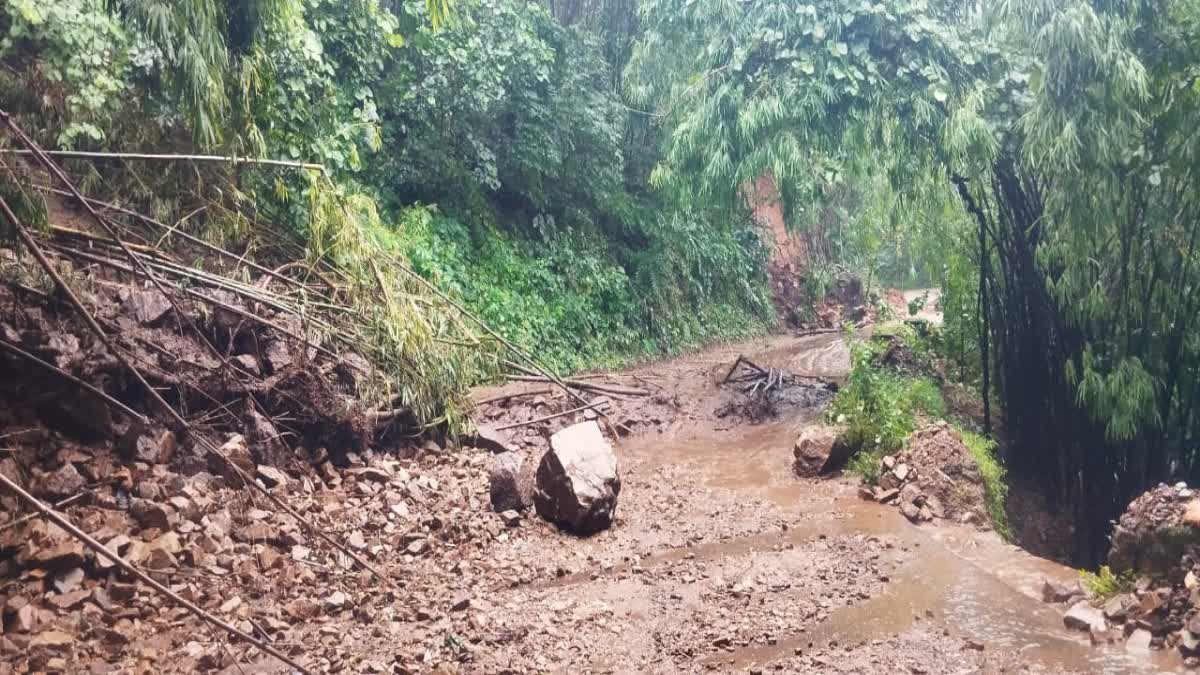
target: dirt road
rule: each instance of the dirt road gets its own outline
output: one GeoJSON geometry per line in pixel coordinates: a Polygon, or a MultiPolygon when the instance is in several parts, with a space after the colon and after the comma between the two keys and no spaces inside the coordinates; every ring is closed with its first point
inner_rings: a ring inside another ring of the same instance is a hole
{"type": "MultiPolygon", "coordinates": [[[[850,477],[804,481],[791,474],[791,447],[800,428],[820,415],[833,393],[818,377],[837,379],[848,369],[848,351],[839,334],[803,338],[775,337],[638,368],[621,377],[654,392],[639,398],[613,396],[609,417],[632,431],[616,445],[623,482],[615,527],[587,539],[566,535],[529,512],[515,527],[488,508],[489,451],[427,447],[414,458],[367,451],[340,468],[307,469],[277,487],[295,506],[369,559],[389,580],[385,586],[342,554],[303,534],[291,518],[247,491],[200,473],[175,474],[162,467],[141,491],[164,484],[180,495],[178,519],[136,535],[160,554],[148,562],[160,577],[210,611],[271,640],[317,673],[620,673],[781,672],[795,673],[1154,672],[1174,665],[1091,645],[1063,629],[1060,613],[1038,599],[1042,579],[1071,580],[1074,572],[1030,556],[987,532],[950,525],[912,526],[891,508],[861,501],[850,477]],[[797,372],[772,416],[740,403],[741,391],[718,383],[740,353],[767,367],[797,372]]],[[[31,572],[14,585],[5,606],[34,622],[34,631],[0,636],[0,672],[284,672],[277,663],[239,645],[229,645],[190,616],[149,592],[114,578],[72,593],[42,593],[41,578],[31,572]]],[[[479,391],[480,417],[500,425],[534,419],[575,405],[552,393],[507,400],[479,391]]],[[[535,460],[551,431],[584,418],[581,413],[512,430],[511,443],[535,460]]],[[[93,532],[125,532],[120,510],[92,507],[75,513],[93,532]]],[[[506,385],[509,392],[542,385],[506,385]]]]}
{"type": "Polygon", "coordinates": [[[949,525],[916,527],[891,509],[859,500],[851,478],[805,482],[790,473],[791,446],[799,429],[821,410],[801,409],[764,424],[721,429],[722,422],[702,413],[715,397],[714,375],[745,350],[760,364],[834,376],[844,373],[848,357],[840,336],[824,336],[802,340],[779,338],[658,365],[646,371],[686,393],[693,405],[667,431],[621,443],[618,450],[625,482],[616,528],[589,539],[576,539],[542,524],[528,527],[492,548],[491,559],[503,565],[537,565],[555,572],[490,594],[472,619],[488,634],[508,637],[479,650],[469,671],[692,672],[696,671],[914,673],[1005,672],[1153,672],[1144,659],[1093,647],[1063,628],[1060,613],[1040,603],[1042,579],[1071,580],[1074,572],[1004,544],[994,533],[949,525]]]}

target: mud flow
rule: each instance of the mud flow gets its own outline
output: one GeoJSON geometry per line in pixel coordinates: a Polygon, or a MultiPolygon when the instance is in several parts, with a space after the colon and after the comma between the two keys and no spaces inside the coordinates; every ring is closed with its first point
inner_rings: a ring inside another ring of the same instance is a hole
{"type": "MultiPolygon", "coordinates": [[[[1073,581],[1075,571],[1030,555],[990,532],[952,524],[914,526],[892,508],[859,499],[851,477],[803,481],[790,472],[791,450],[799,430],[822,415],[821,405],[793,411],[767,423],[733,425],[698,414],[660,434],[624,440],[617,449],[627,483],[616,529],[594,538],[560,540],[568,561],[555,577],[506,591],[506,606],[547,613],[571,629],[525,636],[524,645],[539,644],[581,672],[910,672],[915,673],[1018,672],[1140,673],[1175,672],[1181,664],[1165,655],[1130,654],[1121,647],[1095,647],[1064,628],[1060,613],[1042,603],[1039,591],[1044,580],[1073,581]]],[[[836,377],[845,373],[846,348],[839,337],[825,337],[796,344],[767,344],[752,356],[757,363],[836,377]]],[[[690,373],[711,373],[731,352],[720,351],[708,362],[698,358],[673,365],[690,373]]]]}

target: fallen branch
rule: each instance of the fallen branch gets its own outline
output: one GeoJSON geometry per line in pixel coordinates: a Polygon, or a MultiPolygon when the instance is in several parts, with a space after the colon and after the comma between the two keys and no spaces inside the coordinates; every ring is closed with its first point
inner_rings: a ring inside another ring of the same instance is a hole
{"type": "Polygon", "coordinates": [[[53,373],[57,376],[85,390],[103,400],[109,405],[143,426],[147,423],[147,419],[142,415],[93,385],[18,347],[0,339],[0,348],[21,357],[38,366],[53,373]]]}
{"type": "Polygon", "coordinates": [[[547,388],[545,389],[537,389],[528,391],[509,393],[492,397],[479,401],[472,402],[476,407],[500,401],[516,398],[530,396],[543,395],[553,393],[557,390],[547,388]]]}
{"type": "MultiPolygon", "coordinates": [[[[17,217],[4,199],[0,196],[0,211],[10,222],[18,237],[104,346],[135,378],[151,398],[174,423],[180,434],[193,438],[203,447],[217,457],[247,484],[264,495],[271,501],[297,520],[301,527],[340,550],[365,569],[371,572],[392,590],[394,583],[347,546],[331,537],[277,496],[262,486],[204,436],[195,433],[185,418],[171,406],[112,342],[97,321],[55,269],[26,227],[17,217]]],[[[17,135],[33,147],[37,147],[16,126],[7,112],[0,110],[0,118],[7,122],[17,135]]],[[[59,178],[73,188],[67,177],[58,170],[59,178]]],[[[96,212],[90,211],[98,220],[102,220],[96,212]]],[[[47,157],[43,162],[51,162],[47,157]]]]}
{"type": "MultiPolygon", "coordinates": [[[[0,524],[0,532],[4,531],[21,524],[43,516],[41,512],[35,512],[0,524]]],[[[81,492],[60,501],[54,504],[53,508],[58,509],[69,505],[80,499],[90,492],[81,492]]]]}
{"type": "MultiPolygon", "coordinates": [[[[575,389],[618,395],[640,397],[649,396],[651,392],[645,390],[607,386],[574,379],[563,379],[564,385],[575,389]]],[[[538,383],[552,381],[545,377],[528,375],[514,375],[507,378],[513,381],[538,383]]]]}
{"type": "Polygon", "coordinates": [[[267,643],[225,622],[182,597],[134,566],[81,530],[67,519],[27,492],[7,476],[0,472],[0,483],[26,502],[44,517],[71,535],[99,555],[128,572],[142,582],[210,625],[217,626],[231,635],[241,639],[303,673],[311,673],[308,669],[267,643]]]}
{"type": "Polygon", "coordinates": [[[4,149],[0,151],[5,154],[30,155],[42,155],[59,157],[91,159],[122,159],[166,161],[192,161],[225,163],[237,165],[261,165],[308,169],[326,173],[324,165],[285,160],[265,159],[209,155],[131,153],[88,151],[40,150],[36,152],[28,149],[4,149]]]}
{"type": "Polygon", "coordinates": [[[766,375],[767,371],[762,368],[748,359],[743,355],[739,355],[723,379],[722,384],[729,382],[731,377],[737,369],[739,365],[745,364],[748,367],[754,370],[760,375],[766,375]]]}
{"type": "Polygon", "coordinates": [[[522,422],[507,425],[496,428],[496,431],[503,431],[535,424],[551,420],[565,416],[581,412],[585,410],[596,408],[609,402],[605,399],[600,399],[590,404],[569,410],[522,422]]]}

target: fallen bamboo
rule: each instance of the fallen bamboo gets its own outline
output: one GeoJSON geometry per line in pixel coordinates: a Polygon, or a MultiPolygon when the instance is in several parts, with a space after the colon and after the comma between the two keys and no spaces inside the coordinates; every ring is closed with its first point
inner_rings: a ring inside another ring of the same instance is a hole
{"type": "Polygon", "coordinates": [[[495,396],[479,401],[473,401],[473,405],[477,407],[500,401],[516,398],[549,394],[555,392],[555,389],[547,388],[520,392],[516,392],[495,396]]]}
{"type": "MultiPolygon", "coordinates": [[[[175,424],[180,432],[195,439],[207,451],[217,457],[249,486],[258,491],[294,518],[304,529],[343,552],[364,569],[368,570],[392,590],[395,584],[347,546],[331,537],[277,496],[256,481],[203,435],[194,433],[190,423],[176,411],[117,348],[70,287],[57,272],[26,227],[17,217],[4,199],[0,196],[0,211],[10,222],[18,237],[104,346],[135,378],[151,398],[175,424]]],[[[0,110],[0,118],[19,131],[7,112],[0,110]]],[[[61,179],[67,180],[64,174],[61,179]]]]}
{"type": "MultiPolygon", "coordinates": [[[[0,532],[2,532],[42,516],[41,512],[36,512],[21,517],[17,517],[0,524],[0,532]]],[[[89,491],[79,493],[55,503],[52,508],[58,509],[69,505],[89,494],[89,491]]]]}
{"type": "MultiPolygon", "coordinates": [[[[651,392],[645,390],[601,385],[574,379],[566,379],[562,381],[569,387],[581,390],[618,395],[640,397],[649,396],[651,392]]],[[[512,375],[507,378],[513,381],[538,383],[551,381],[543,376],[522,375],[512,375]]]]}
{"type": "Polygon", "coordinates": [[[303,673],[311,673],[308,669],[269,644],[229,624],[194,604],[171,590],[122,558],[73,524],[65,517],[55,511],[27,492],[7,476],[0,472],[0,483],[27,503],[44,517],[71,535],[96,553],[129,573],[145,584],[210,625],[217,626],[231,635],[241,639],[303,673]]]}
{"type": "Polygon", "coordinates": [[[522,427],[540,423],[595,408],[609,402],[605,399],[601,399],[587,405],[522,422],[502,426],[495,429],[497,431],[503,431],[522,427]]]}
{"type": "MultiPolygon", "coordinates": [[[[145,215],[117,205],[85,196],[83,200],[91,205],[114,211],[123,215],[137,219],[166,231],[171,234],[182,238],[213,253],[240,263],[287,284],[296,286],[302,289],[311,291],[311,287],[301,282],[225,249],[207,242],[200,238],[145,215]]],[[[52,187],[36,185],[32,187],[57,195],[71,197],[70,192],[52,187]]]]}
{"type": "Polygon", "coordinates": [[[0,340],[0,348],[23,358],[30,362],[83,389],[103,400],[110,406],[118,410],[133,420],[143,425],[147,424],[147,418],[93,385],[34,355],[4,340],[0,340]]]}
{"type": "Polygon", "coordinates": [[[324,165],[297,161],[229,156],[179,154],[129,153],[93,151],[39,150],[38,152],[28,149],[1,149],[3,154],[34,155],[42,154],[55,157],[91,159],[116,159],[158,161],[192,161],[226,163],[237,165],[262,165],[315,170],[323,173],[327,171],[324,165]]]}

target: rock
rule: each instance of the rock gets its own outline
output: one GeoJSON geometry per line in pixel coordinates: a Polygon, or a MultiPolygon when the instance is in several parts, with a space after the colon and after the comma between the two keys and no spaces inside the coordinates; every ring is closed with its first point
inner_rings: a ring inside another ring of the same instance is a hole
{"type": "Polygon", "coordinates": [[[52,649],[63,649],[67,648],[74,643],[74,638],[70,635],[64,632],[56,630],[51,630],[40,633],[32,638],[29,643],[29,647],[42,647],[52,649]]]}
{"type": "Polygon", "coordinates": [[[122,304],[122,311],[133,316],[140,323],[147,326],[155,324],[162,320],[172,309],[171,304],[167,297],[157,290],[138,290],[131,293],[122,304]]]}
{"type": "Polygon", "coordinates": [[[520,512],[513,510],[507,510],[500,513],[499,515],[505,526],[511,528],[519,526],[522,518],[520,512]]]}
{"type": "Polygon", "coordinates": [[[171,529],[172,523],[175,517],[172,511],[164,505],[146,499],[136,498],[131,501],[130,513],[142,528],[154,528],[165,531],[171,529]]]}
{"type": "Polygon", "coordinates": [[[911,502],[906,503],[901,503],[901,513],[912,522],[919,522],[921,509],[911,502]]]}
{"type": "Polygon", "coordinates": [[[53,581],[53,585],[56,591],[61,594],[66,594],[78,589],[85,577],[84,570],[79,567],[74,567],[63,571],[55,575],[53,581]]]}
{"type": "Polygon", "coordinates": [[[793,469],[799,477],[814,477],[834,471],[843,467],[854,450],[841,439],[841,434],[845,431],[843,427],[819,425],[805,427],[794,444],[793,453],[794,458],[793,469]]]}
{"type": "Polygon", "coordinates": [[[514,511],[523,511],[533,504],[534,479],[530,471],[523,471],[523,458],[515,452],[504,452],[493,457],[489,477],[489,488],[492,507],[495,512],[514,511]]]}
{"type": "Polygon", "coordinates": [[[1200,612],[1196,612],[1187,620],[1186,627],[1188,631],[1195,635],[1200,636],[1200,612]]]}
{"type": "Polygon", "coordinates": [[[37,483],[37,495],[56,501],[60,499],[76,495],[86,487],[87,481],[79,472],[73,464],[67,463],[55,471],[43,475],[37,483]]]}
{"type": "MultiPolygon", "coordinates": [[[[247,473],[252,474],[256,471],[256,465],[245,438],[240,434],[233,434],[219,449],[221,454],[247,473]]],[[[223,476],[228,479],[237,480],[236,473],[223,461],[216,457],[211,457],[209,463],[209,469],[213,474],[223,476]]]]}
{"type": "Polygon", "coordinates": [[[76,590],[58,595],[49,596],[46,601],[61,611],[68,611],[76,608],[93,595],[93,591],[89,590],[76,590]]]}
{"type": "Polygon", "coordinates": [[[921,522],[930,522],[933,518],[933,514],[927,506],[923,506],[919,508],[918,517],[921,522]]]}
{"type": "Polygon", "coordinates": [[[1200,656],[1200,639],[1186,631],[1179,631],[1178,636],[1177,647],[1180,653],[1185,657],[1193,657],[1200,656]]]}
{"type": "Polygon", "coordinates": [[[263,465],[259,465],[256,470],[256,474],[262,481],[264,486],[270,489],[279,486],[287,486],[289,477],[280,470],[274,467],[263,465]]]}
{"type": "Polygon", "coordinates": [[[125,458],[149,464],[167,464],[174,458],[177,447],[177,442],[173,432],[165,431],[156,436],[146,431],[138,425],[134,424],[119,438],[117,444],[119,450],[125,458]]]}
{"type": "Polygon", "coordinates": [[[894,490],[898,491],[902,483],[896,478],[894,474],[889,471],[882,474],[878,481],[878,486],[885,490],[894,490]]]}
{"type": "Polygon", "coordinates": [[[1119,594],[1111,598],[1104,604],[1103,613],[1106,618],[1117,623],[1123,623],[1128,617],[1130,611],[1137,606],[1137,598],[1130,594],[1119,594]]]}
{"type": "Polygon", "coordinates": [[[899,491],[899,500],[902,505],[907,504],[911,504],[918,507],[922,506],[924,502],[923,496],[919,487],[914,484],[907,484],[899,491]]]}
{"type": "Polygon", "coordinates": [[[1049,580],[1045,580],[1042,589],[1042,597],[1044,602],[1049,603],[1058,603],[1065,602],[1079,593],[1078,585],[1065,584],[1053,582],[1049,580]]]}
{"type": "Polygon", "coordinates": [[[909,465],[901,462],[893,471],[895,477],[902,482],[908,479],[910,471],[909,465]]]}
{"type": "Polygon", "coordinates": [[[1183,524],[1193,528],[1200,528],[1200,498],[1193,498],[1187,505],[1182,516],[1181,520],[1183,524]]]}
{"type": "Polygon", "coordinates": [[[895,489],[877,489],[874,494],[875,500],[881,503],[887,503],[897,498],[899,494],[899,490],[895,489]]]}
{"type": "Polygon", "coordinates": [[[550,449],[543,457],[537,469],[534,500],[538,514],[565,529],[581,534],[591,534],[608,528],[612,523],[621,487],[616,456],[595,420],[568,427],[554,434],[550,440],[550,449]]]}
{"type": "Polygon", "coordinates": [[[1094,627],[1089,630],[1089,639],[1093,645],[1097,645],[1114,644],[1121,640],[1124,636],[1123,632],[1115,628],[1108,628],[1100,630],[1094,627]]]}
{"type": "Polygon", "coordinates": [[[935,496],[927,496],[925,505],[929,510],[932,516],[939,519],[944,519],[946,516],[946,511],[941,501],[935,496]]]}
{"type": "Polygon", "coordinates": [[[1150,645],[1153,635],[1147,630],[1138,628],[1134,630],[1127,639],[1126,644],[1126,649],[1132,651],[1140,653],[1148,653],[1150,650],[1150,645]]]}
{"type": "Polygon", "coordinates": [[[476,425],[475,433],[466,437],[465,441],[468,445],[495,453],[507,453],[512,451],[507,435],[488,424],[476,425]]]}
{"type": "Polygon", "coordinates": [[[882,468],[886,470],[892,470],[896,465],[896,460],[894,456],[889,455],[882,457],[881,464],[882,468]]]}
{"type": "Polygon", "coordinates": [[[342,610],[348,601],[344,592],[336,591],[324,599],[324,605],[327,611],[338,611],[342,610]]]}
{"type": "Polygon", "coordinates": [[[1103,631],[1107,629],[1107,624],[1101,611],[1091,606],[1088,601],[1082,600],[1073,605],[1063,618],[1064,625],[1068,628],[1081,631],[1103,631]]]}
{"type": "Polygon", "coordinates": [[[452,600],[450,607],[451,611],[464,611],[470,606],[471,600],[470,593],[458,593],[452,600]]]}

